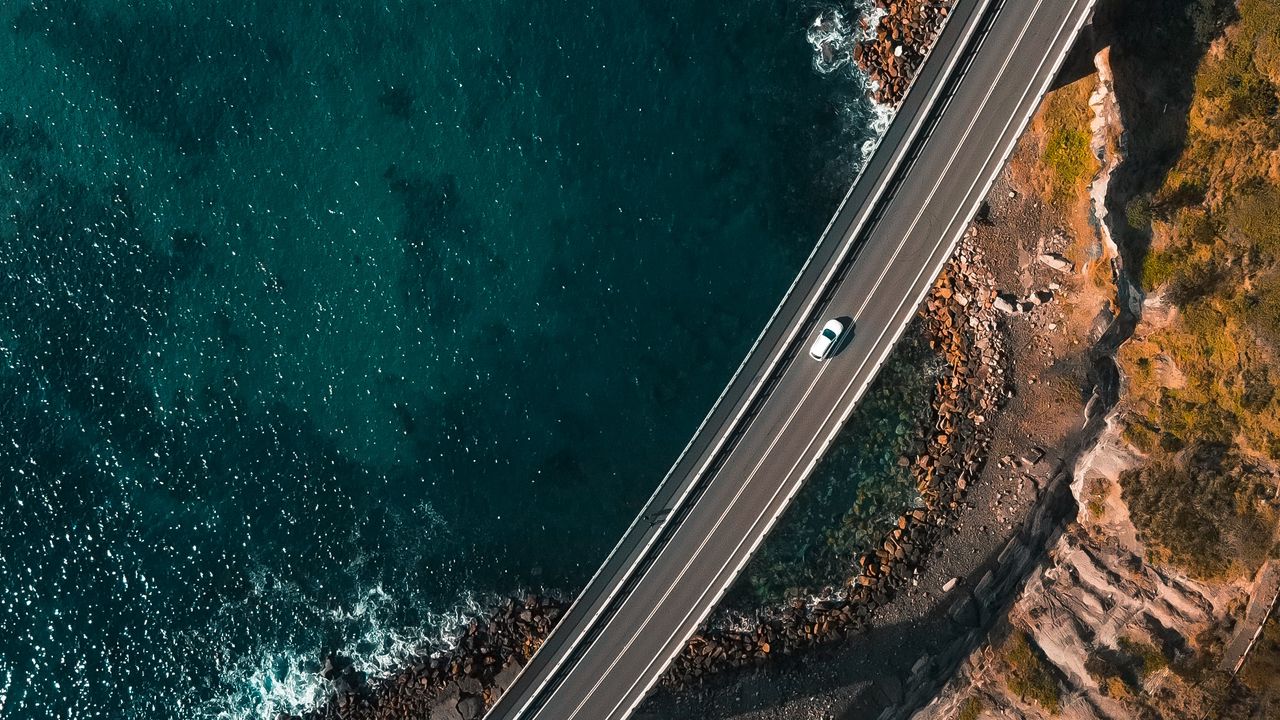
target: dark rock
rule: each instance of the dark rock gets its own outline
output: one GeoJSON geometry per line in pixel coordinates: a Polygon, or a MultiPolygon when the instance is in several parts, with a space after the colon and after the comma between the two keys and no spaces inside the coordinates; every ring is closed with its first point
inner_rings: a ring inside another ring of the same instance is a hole
{"type": "Polygon", "coordinates": [[[483,687],[480,681],[473,677],[462,677],[457,682],[457,686],[461,693],[467,694],[480,695],[483,691],[483,687]]]}
{"type": "Polygon", "coordinates": [[[471,695],[463,698],[456,706],[457,711],[463,720],[477,720],[482,717],[484,710],[484,702],[479,696],[471,695]]]}
{"type": "Polygon", "coordinates": [[[336,679],[340,675],[340,670],[333,655],[325,656],[320,673],[321,677],[331,681],[336,679]]]}

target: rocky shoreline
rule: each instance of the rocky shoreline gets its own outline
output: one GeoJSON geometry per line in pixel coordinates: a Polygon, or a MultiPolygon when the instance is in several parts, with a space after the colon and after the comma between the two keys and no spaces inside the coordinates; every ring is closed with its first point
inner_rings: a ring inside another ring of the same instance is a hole
{"type": "Polygon", "coordinates": [[[852,59],[871,81],[873,89],[872,96],[877,103],[895,108],[906,94],[918,70],[950,13],[951,0],[876,0],[874,16],[879,18],[873,31],[863,20],[863,29],[870,37],[855,44],[852,53],[852,59]]]}
{"type": "MultiPolygon", "coordinates": [[[[925,450],[914,457],[904,456],[898,462],[911,467],[921,502],[903,512],[876,547],[850,559],[851,577],[838,596],[811,602],[802,600],[762,611],[748,629],[707,629],[695,634],[662,679],[663,688],[679,691],[722,671],[756,665],[867,632],[875,612],[916,579],[934,544],[954,521],[969,486],[982,470],[990,441],[986,420],[997,412],[1005,391],[1005,347],[997,330],[998,314],[993,277],[985,268],[981,251],[970,244],[971,233],[937,280],[919,313],[921,329],[942,361],[935,384],[925,450]]],[[[321,675],[333,685],[327,702],[299,716],[281,713],[278,720],[392,720],[421,716],[466,720],[478,718],[506,688],[543,641],[568,606],[566,602],[532,594],[520,601],[509,600],[490,615],[472,621],[452,652],[412,659],[402,670],[386,678],[366,680],[340,657],[326,657],[321,675]]]]}
{"type": "MultiPolygon", "coordinates": [[[[878,545],[851,559],[851,577],[839,596],[812,602],[802,600],[762,611],[748,629],[709,629],[696,633],[661,681],[671,691],[689,687],[721,671],[755,665],[867,632],[874,612],[914,581],[934,544],[952,522],[969,486],[982,469],[990,442],[986,420],[997,412],[1005,391],[1005,348],[998,329],[997,293],[980,251],[971,244],[972,232],[936,281],[919,313],[920,327],[942,362],[935,383],[925,450],[914,457],[903,456],[898,463],[911,466],[921,502],[903,512],[878,545]]],[[[386,678],[367,680],[352,670],[350,663],[332,655],[325,659],[321,675],[333,685],[326,703],[299,716],[281,713],[278,720],[394,720],[421,715],[466,720],[480,717],[515,677],[567,608],[567,602],[532,594],[521,600],[509,600],[489,615],[472,621],[452,652],[415,658],[402,670],[386,678]]]]}
{"type": "Polygon", "coordinates": [[[831,72],[852,61],[867,78],[872,99],[880,105],[895,108],[905,96],[917,72],[950,14],[953,0],[876,0],[869,13],[860,19],[855,37],[847,28],[839,12],[824,13],[816,19],[809,33],[810,41],[818,51],[817,66],[821,72],[831,72]]]}
{"type": "Polygon", "coordinates": [[[369,680],[354,670],[350,660],[334,655],[325,656],[320,675],[331,684],[331,691],[325,703],[298,716],[280,712],[276,720],[400,720],[429,717],[435,720],[476,720],[515,678],[519,671],[538,648],[568,607],[568,603],[553,597],[530,595],[520,600],[509,599],[486,616],[472,620],[451,651],[413,658],[399,671],[388,677],[369,680]]]}
{"type": "MultiPolygon", "coordinates": [[[[1003,344],[995,323],[999,297],[970,231],[937,280],[919,313],[923,332],[944,363],[936,383],[931,404],[932,429],[926,432],[926,449],[915,457],[902,456],[900,464],[911,467],[919,496],[919,505],[904,510],[878,547],[859,554],[846,587],[834,597],[810,601],[798,598],[785,607],[762,610],[747,628],[705,629],[695,634],[661,680],[663,686],[676,692],[721,671],[765,664],[771,657],[785,656],[865,633],[877,608],[889,602],[897,591],[913,582],[930,551],[960,507],[969,484],[983,469],[991,439],[984,421],[996,412],[1005,393],[1003,344]]],[[[950,13],[949,0],[877,0],[874,32],[864,19],[863,31],[871,36],[853,46],[852,59],[872,82],[874,101],[892,107],[900,103],[950,13]]]]}

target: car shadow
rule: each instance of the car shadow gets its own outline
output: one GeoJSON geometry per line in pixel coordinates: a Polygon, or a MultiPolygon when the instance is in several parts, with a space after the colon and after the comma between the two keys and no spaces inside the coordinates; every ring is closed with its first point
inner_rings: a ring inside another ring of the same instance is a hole
{"type": "Polygon", "coordinates": [[[838,356],[849,345],[853,338],[856,329],[854,321],[850,316],[838,316],[835,319],[842,323],[845,329],[841,336],[828,355],[828,359],[838,356]]]}

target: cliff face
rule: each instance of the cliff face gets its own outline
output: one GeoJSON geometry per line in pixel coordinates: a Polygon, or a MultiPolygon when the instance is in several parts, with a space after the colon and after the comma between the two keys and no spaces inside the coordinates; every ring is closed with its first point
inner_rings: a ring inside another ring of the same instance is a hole
{"type": "MultiPolygon", "coordinates": [[[[1280,714],[1275,669],[1280,652],[1275,622],[1261,627],[1280,583],[1275,550],[1277,523],[1277,349],[1271,290],[1280,275],[1280,199],[1276,158],[1280,143],[1280,106],[1268,46],[1280,46],[1280,9],[1273,3],[1245,0],[1234,19],[1229,6],[1198,2],[1134,41],[1135,19],[1155,3],[1109,4],[1098,12],[1119,62],[1107,50],[1097,55],[1091,145],[1103,162],[1088,192],[1098,233],[1115,255],[1115,320],[1098,345],[1100,367],[1114,354],[1120,394],[1095,445],[1073,467],[1071,489],[1079,510],[1003,618],[934,702],[918,718],[1041,717],[1093,718],[1200,717],[1267,718],[1280,714]],[[1190,57],[1156,63],[1179,44],[1179,37],[1190,57]]],[[[1030,175],[1054,172],[1046,161],[1030,175]]]]}
{"type": "Polygon", "coordinates": [[[1249,0],[1239,5],[1240,19],[1215,41],[1194,76],[1194,94],[1187,112],[1185,146],[1159,182],[1127,199],[1123,231],[1128,237],[1148,312],[1119,357],[1129,382],[1120,421],[1125,439],[1147,457],[1144,464],[1121,477],[1123,493],[1137,524],[1161,559],[1201,578],[1224,579],[1253,575],[1273,544],[1277,519],[1277,460],[1280,456],[1280,355],[1280,184],[1280,139],[1277,135],[1280,94],[1271,79],[1275,64],[1263,50],[1280,36],[1280,10],[1274,3],[1249,0]]]}

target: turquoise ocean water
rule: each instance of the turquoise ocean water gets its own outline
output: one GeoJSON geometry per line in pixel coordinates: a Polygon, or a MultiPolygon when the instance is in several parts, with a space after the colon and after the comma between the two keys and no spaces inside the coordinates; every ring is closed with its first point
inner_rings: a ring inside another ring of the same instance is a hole
{"type": "Polygon", "coordinates": [[[534,587],[573,592],[589,577],[711,405],[791,279],[856,171],[874,118],[851,71],[819,72],[805,30],[826,7],[804,2],[490,1],[16,0],[0,8],[0,472],[0,718],[254,718],[307,703],[320,690],[312,671],[322,649],[343,649],[374,673],[406,651],[445,638],[461,616],[496,596],[534,587]]]}

